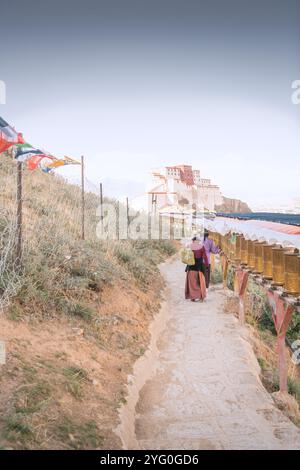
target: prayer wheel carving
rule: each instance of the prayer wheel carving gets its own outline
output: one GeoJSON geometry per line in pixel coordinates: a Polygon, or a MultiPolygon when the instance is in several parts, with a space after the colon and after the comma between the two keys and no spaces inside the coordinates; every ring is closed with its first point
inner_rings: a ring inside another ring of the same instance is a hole
{"type": "Polygon", "coordinates": [[[255,242],[254,245],[254,256],[255,272],[259,274],[263,273],[263,243],[257,242],[255,242]]]}
{"type": "Polygon", "coordinates": [[[295,253],[284,253],[284,265],[285,287],[285,292],[292,295],[300,295],[300,257],[295,253]]]}
{"type": "Polygon", "coordinates": [[[268,280],[272,280],[273,276],[273,272],[272,255],[272,249],[274,245],[263,244],[263,277],[268,280]]]}
{"type": "Polygon", "coordinates": [[[279,286],[283,286],[285,281],[284,264],[284,257],[285,251],[281,246],[277,246],[272,248],[272,254],[273,276],[273,284],[279,286]]]}

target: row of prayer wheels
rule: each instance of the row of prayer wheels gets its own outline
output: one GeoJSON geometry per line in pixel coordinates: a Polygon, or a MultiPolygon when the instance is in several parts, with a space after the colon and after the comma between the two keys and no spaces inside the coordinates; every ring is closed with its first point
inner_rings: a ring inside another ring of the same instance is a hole
{"type": "Polygon", "coordinates": [[[270,245],[264,242],[254,241],[245,239],[243,235],[230,233],[223,236],[215,232],[211,232],[210,235],[216,245],[219,246],[232,263],[236,264],[240,264],[250,269],[253,273],[262,275],[263,278],[271,281],[273,285],[282,286],[287,294],[298,296],[300,293],[300,255],[293,249],[286,249],[279,245],[270,245]]]}

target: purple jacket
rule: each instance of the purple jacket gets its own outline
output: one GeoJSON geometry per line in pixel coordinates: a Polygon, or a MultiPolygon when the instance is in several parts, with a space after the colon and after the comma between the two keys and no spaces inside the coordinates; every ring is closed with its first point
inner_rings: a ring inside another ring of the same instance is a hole
{"type": "Polygon", "coordinates": [[[217,254],[220,252],[220,248],[215,245],[212,239],[206,238],[204,242],[203,243],[206,253],[209,265],[210,263],[210,253],[217,254]]]}

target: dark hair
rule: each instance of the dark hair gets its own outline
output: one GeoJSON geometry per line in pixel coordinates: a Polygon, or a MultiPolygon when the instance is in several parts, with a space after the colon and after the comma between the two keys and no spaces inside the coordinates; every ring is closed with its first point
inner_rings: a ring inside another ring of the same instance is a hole
{"type": "Polygon", "coordinates": [[[204,233],[204,240],[209,237],[209,233],[208,230],[205,230],[204,233]]]}
{"type": "Polygon", "coordinates": [[[195,235],[192,239],[192,241],[196,241],[197,239],[197,237],[195,235]]]}

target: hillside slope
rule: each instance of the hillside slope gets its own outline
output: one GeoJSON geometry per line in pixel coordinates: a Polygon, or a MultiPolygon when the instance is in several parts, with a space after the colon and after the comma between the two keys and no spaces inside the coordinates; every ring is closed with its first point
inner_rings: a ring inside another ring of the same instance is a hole
{"type": "Polygon", "coordinates": [[[149,341],[148,326],[160,304],[160,294],[163,284],[157,265],[176,250],[171,242],[97,240],[96,235],[98,197],[93,194],[86,194],[86,241],[80,240],[80,189],[54,176],[24,171],[23,204],[23,230],[24,244],[23,269],[19,273],[14,263],[14,245],[16,202],[16,167],[8,160],[2,158],[0,164],[1,191],[0,196],[0,241],[1,245],[0,296],[9,300],[0,316],[0,340],[5,341],[7,356],[5,365],[1,366],[0,385],[0,447],[5,448],[28,449],[74,449],[119,448],[121,444],[113,432],[118,420],[118,408],[125,399],[125,383],[135,361],[144,351],[149,341]]]}

